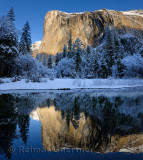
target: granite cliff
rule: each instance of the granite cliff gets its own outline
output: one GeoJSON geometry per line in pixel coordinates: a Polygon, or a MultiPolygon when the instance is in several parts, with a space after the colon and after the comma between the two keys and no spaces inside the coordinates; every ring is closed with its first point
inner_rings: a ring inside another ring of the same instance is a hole
{"type": "Polygon", "coordinates": [[[67,46],[67,42],[68,42],[70,35],[73,43],[75,41],[78,36],[84,45],[89,45],[93,47],[96,47],[98,40],[99,37],[102,37],[106,28],[107,24],[114,26],[118,31],[118,32],[122,34],[129,33],[133,34],[137,36],[142,37],[143,35],[141,34],[143,29],[143,11],[141,10],[136,10],[123,12],[119,11],[110,10],[102,9],[104,10],[92,11],[94,12],[74,13],[67,13],[59,11],[50,11],[46,14],[44,24],[43,39],[38,52],[35,54],[40,53],[55,55],[57,52],[61,52],[65,43],[67,46]]]}

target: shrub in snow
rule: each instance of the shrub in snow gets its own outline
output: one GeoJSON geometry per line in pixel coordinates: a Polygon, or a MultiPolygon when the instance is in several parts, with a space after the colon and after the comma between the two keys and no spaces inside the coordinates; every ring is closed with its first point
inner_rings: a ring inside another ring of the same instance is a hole
{"type": "Polygon", "coordinates": [[[33,75],[41,74],[42,78],[43,77],[47,74],[47,68],[41,63],[36,59],[35,59],[29,54],[25,55],[21,55],[19,58],[18,65],[17,63],[18,67],[18,72],[23,76],[27,77],[31,77],[33,75]]]}
{"type": "Polygon", "coordinates": [[[41,79],[42,84],[43,83],[47,83],[49,81],[45,78],[43,79],[41,79]]]}
{"type": "Polygon", "coordinates": [[[124,57],[126,58],[122,59],[122,64],[125,66],[124,73],[126,76],[127,77],[137,77],[142,78],[143,76],[143,57],[139,54],[133,54],[135,55],[124,57]]]}
{"type": "Polygon", "coordinates": [[[42,77],[40,76],[42,75],[32,75],[30,78],[31,82],[41,82],[42,77]]]}
{"type": "Polygon", "coordinates": [[[75,68],[74,59],[70,58],[70,59],[66,57],[67,58],[65,58],[60,61],[56,67],[56,76],[59,77],[63,77],[61,78],[65,77],[69,77],[74,78],[75,76],[75,68]]]}
{"type": "Polygon", "coordinates": [[[49,80],[54,80],[54,76],[55,75],[51,74],[49,80]]]}
{"type": "Polygon", "coordinates": [[[3,84],[4,82],[1,78],[0,80],[0,84],[3,84]]]}
{"type": "Polygon", "coordinates": [[[11,80],[11,82],[14,82],[21,81],[22,77],[20,76],[14,76],[11,80]]]}
{"type": "Polygon", "coordinates": [[[30,81],[28,78],[24,81],[27,83],[31,82],[30,81]]]}

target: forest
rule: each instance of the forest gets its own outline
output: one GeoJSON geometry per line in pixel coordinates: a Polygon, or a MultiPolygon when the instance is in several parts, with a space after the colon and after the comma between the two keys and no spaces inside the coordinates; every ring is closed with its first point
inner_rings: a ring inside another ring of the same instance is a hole
{"type": "Polygon", "coordinates": [[[15,17],[14,10],[15,9],[11,8],[6,16],[1,16],[0,19],[0,77],[15,77],[15,82],[17,79],[26,78],[35,81],[40,78],[44,77],[61,78],[87,78],[89,79],[100,78],[104,79],[112,77],[115,78],[143,78],[143,39],[131,34],[119,34],[118,30],[112,26],[107,24],[105,31],[102,36],[97,38],[98,44],[96,47],[87,46],[87,47],[82,44],[81,40],[77,37],[76,41],[72,43],[71,37],[69,37],[68,45],[63,45],[63,53],[57,53],[56,56],[49,55],[45,58],[41,60],[40,57],[40,53],[35,59],[32,55],[31,44],[32,46],[31,35],[31,29],[28,20],[23,27],[22,31],[18,30],[15,25],[15,17]]]}

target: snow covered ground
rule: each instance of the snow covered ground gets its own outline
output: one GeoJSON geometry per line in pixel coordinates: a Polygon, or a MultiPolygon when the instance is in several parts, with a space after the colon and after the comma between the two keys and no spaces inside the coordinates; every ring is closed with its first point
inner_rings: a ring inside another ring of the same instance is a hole
{"type": "Polygon", "coordinates": [[[11,80],[7,78],[5,79],[1,79],[6,83],[1,83],[0,86],[0,91],[13,90],[51,90],[74,89],[97,89],[118,88],[137,87],[143,86],[143,79],[58,79],[50,80],[46,78],[43,78],[40,83],[36,82],[30,82],[26,83],[25,79],[20,80],[22,81],[15,82],[11,82],[11,80]]]}
{"type": "Polygon", "coordinates": [[[131,148],[124,148],[120,149],[120,151],[118,152],[131,153],[142,153],[143,151],[143,145],[142,145],[140,146],[139,146],[131,148]]]}

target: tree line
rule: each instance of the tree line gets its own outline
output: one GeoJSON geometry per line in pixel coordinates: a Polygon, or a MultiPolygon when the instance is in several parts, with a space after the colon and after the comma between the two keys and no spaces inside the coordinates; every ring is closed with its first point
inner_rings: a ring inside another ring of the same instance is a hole
{"type": "Polygon", "coordinates": [[[57,53],[55,57],[49,56],[49,57],[46,64],[46,60],[44,58],[44,64],[50,69],[51,69],[55,76],[55,77],[60,78],[68,77],[71,78],[107,78],[111,77],[118,78],[128,77],[126,78],[135,77],[142,78],[143,76],[143,41],[138,38],[134,36],[129,34],[123,35],[119,35],[118,31],[112,26],[107,25],[107,26],[103,35],[101,44],[95,48],[91,48],[90,46],[85,47],[79,38],[77,38],[73,44],[72,40],[70,35],[67,45],[64,45],[62,53],[57,53]],[[131,42],[134,40],[132,39],[138,40],[140,43],[141,41],[142,49],[139,44],[135,44],[135,42],[131,42]],[[127,50],[126,45],[130,46],[127,50]],[[135,47],[135,50],[131,49],[135,47]]]}
{"type": "Polygon", "coordinates": [[[22,30],[23,31],[20,31],[16,28],[15,23],[15,18],[14,9],[12,8],[7,12],[9,13],[5,16],[0,17],[0,77],[12,77],[16,75],[27,77],[37,74],[43,74],[47,71],[46,70],[43,65],[38,62],[40,61],[38,61],[32,57],[31,44],[32,43],[31,38],[31,30],[28,20],[25,24],[22,30]]]}
{"type": "Polygon", "coordinates": [[[95,49],[90,46],[85,47],[79,38],[76,39],[74,43],[72,40],[72,37],[70,36],[66,46],[64,44],[62,53],[58,53],[54,56],[49,55],[48,58],[44,58],[41,64],[38,55],[36,59],[32,57],[31,44],[31,30],[28,20],[25,24],[21,32],[15,27],[15,17],[14,10],[15,9],[11,8],[6,16],[1,16],[0,19],[0,77],[9,77],[20,76],[25,78],[30,77],[31,78],[40,77],[51,76],[58,78],[110,78],[108,77],[121,78],[125,77],[129,78],[134,77],[143,78],[143,40],[135,36],[128,34],[123,35],[119,34],[117,30],[112,26],[107,25],[102,37],[101,42],[95,49]]]}

